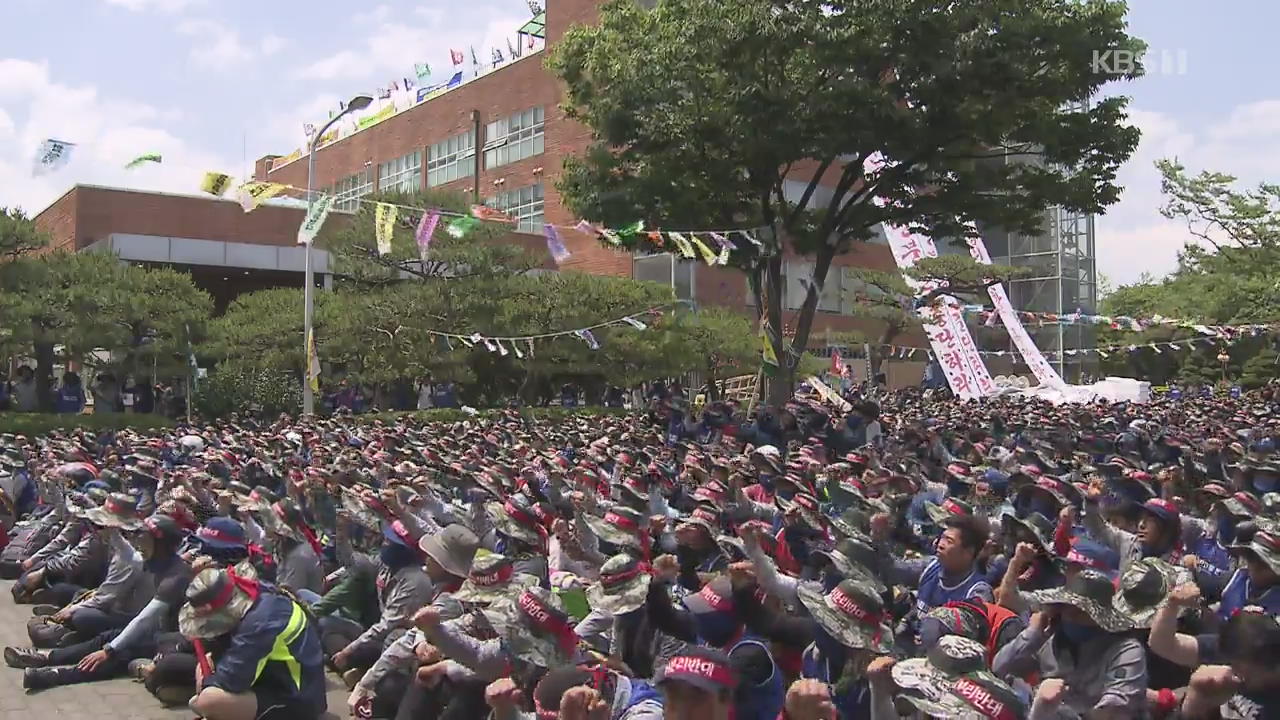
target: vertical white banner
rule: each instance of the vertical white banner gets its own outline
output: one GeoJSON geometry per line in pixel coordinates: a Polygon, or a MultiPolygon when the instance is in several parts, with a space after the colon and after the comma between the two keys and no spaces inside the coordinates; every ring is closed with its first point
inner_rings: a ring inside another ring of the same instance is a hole
{"type": "MultiPolygon", "coordinates": [[[[1051,387],[1061,387],[1066,384],[1035,344],[1019,318],[1006,293],[1001,285],[993,285],[987,289],[991,299],[1015,346],[1041,385],[1051,387]]],[[[987,265],[993,264],[981,236],[968,240],[971,255],[977,262],[987,265]]]]}
{"type": "MultiPolygon", "coordinates": [[[[934,353],[953,393],[962,399],[972,399],[980,396],[977,379],[973,375],[965,359],[959,337],[954,328],[953,318],[940,307],[926,306],[917,311],[934,353]]],[[[917,238],[903,228],[885,224],[883,228],[896,263],[902,271],[910,267],[925,254],[917,238]]],[[[908,285],[917,293],[932,291],[931,283],[919,283],[909,278],[905,278],[908,285]]]]}
{"type": "MultiPolygon", "coordinates": [[[[995,392],[995,384],[979,353],[966,324],[962,312],[954,298],[944,295],[941,299],[941,309],[920,309],[921,318],[927,318],[931,312],[933,323],[927,323],[925,328],[953,392],[964,399],[989,395],[995,392]],[[930,332],[929,324],[939,329],[939,333],[930,332]]],[[[936,245],[930,237],[912,233],[906,228],[882,224],[899,268],[904,270],[912,266],[922,257],[937,257],[936,245]]],[[[882,156],[878,152],[864,160],[864,169],[869,173],[878,171],[885,164],[882,156]]],[[[935,282],[919,283],[909,278],[904,278],[917,294],[929,293],[941,285],[935,282]]],[[[883,205],[885,201],[879,198],[872,198],[877,205],[883,205]]]]}

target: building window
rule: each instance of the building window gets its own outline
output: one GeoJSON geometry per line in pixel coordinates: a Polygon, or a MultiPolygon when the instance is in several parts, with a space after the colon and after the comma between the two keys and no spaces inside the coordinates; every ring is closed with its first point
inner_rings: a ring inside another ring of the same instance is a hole
{"type": "Polygon", "coordinates": [[[539,233],[543,231],[544,219],[544,198],[543,187],[540,183],[524,188],[503,192],[487,200],[486,204],[507,214],[516,222],[516,230],[520,232],[539,233]]]}
{"type": "Polygon", "coordinates": [[[369,194],[374,191],[373,174],[371,168],[366,168],[361,172],[338,181],[334,188],[334,209],[348,211],[355,211],[359,206],[359,198],[369,194]]]}
{"type": "Polygon", "coordinates": [[[484,151],[485,168],[493,168],[540,154],[544,151],[544,111],[542,107],[535,107],[489,123],[486,128],[484,151]]]}
{"type": "Polygon", "coordinates": [[[432,145],[429,150],[428,171],[428,186],[435,186],[473,175],[474,171],[475,138],[473,131],[469,130],[432,145]]]}
{"type": "Polygon", "coordinates": [[[422,153],[419,149],[402,157],[380,164],[379,169],[379,189],[383,191],[402,192],[408,193],[417,191],[421,189],[421,171],[422,153]]]}

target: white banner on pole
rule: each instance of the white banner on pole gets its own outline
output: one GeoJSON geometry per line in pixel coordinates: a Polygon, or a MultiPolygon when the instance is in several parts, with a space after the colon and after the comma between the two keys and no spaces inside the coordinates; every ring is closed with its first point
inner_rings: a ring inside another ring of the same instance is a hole
{"type": "MultiPolygon", "coordinates": [[[[951,296],[943,295],[940,308],[926,307],[918,310],[935,355],[953,392],[963,399],[986,396],[995,392],[995,384],[981,358],[956,301],[951,296]]],[[[890,225],[886,223],[883,227],[896,263],[902,271],[912,266],[922,257],[937,257],[936,245],[930,237],[911,233],[907,228],[890,225]]],[[[937,289],[941,284],[934,282],[921,283],[904,276],[907,283],[919,296],[937,289]]],[[[877,152],[864,161],[864,168],[868,173],[878,171],[884,164],[883,157],[877,152]]],[[[883,199],[873,198],[878,205],[883,205],[883,199]]]]}
{"type": "MultiPolygon", "coordinates": [[[[1015,346],[1039,382],[1043,386],[1060,388],[1065,385],[1060,375],[1046,359],[1026,330],[1001,284],[988,287],[988,293],[1001,320],[1004,324],[1015,346]]],[[[987,265],[993,264],[983,239],[979,236],[968,240],[971,255],[977,262],[987,265]]]]}

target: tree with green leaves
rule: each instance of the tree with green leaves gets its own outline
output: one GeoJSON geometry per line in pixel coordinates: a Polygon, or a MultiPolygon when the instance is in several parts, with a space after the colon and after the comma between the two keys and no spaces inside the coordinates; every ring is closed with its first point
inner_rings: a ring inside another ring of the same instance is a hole
{"type": "MultiPolygon", "coordinates": [[[[744,272],[769,328],[782,329],[782,257],[795,254],[814,258],[810,291],[796,318],[792,348],[806,348],[819,298],[834,256],[873,237],[884,222],[943,238],[964,238],[979,223],[1028,234],[1038,232],[1045,207],[1054,206],[1098,214],[1120,197],[1114,174],[1138,144],[1138,130],[1125,124],[1126,97],[1096,97],[1104,84],[1141,75],[1140,63],[1124,74],[1110,74],[1094,61],[1098,48],[1139,52],[1144,44],[1125,33],[1125,3],[1118,0],[988,0],[940,5],[932,0],[869,0],[782,4],[768,0],[662,0],[650,11],[629,0],[612,0],[601,8],[599,25],[572,27],[548,58],[549,67],[565,82],[568,113],[591,129],[596,142],[583,156],[569,159],[557,186],[569,208],[580,216],[620,229],[640,218],[648,226],[691,230],[755,226],[760,248],[737,236],[731,263],[744,272]]],[[[647,232],[612,234],[625,249],[653,249],[647,232]]],[[[779,332],[769,337],[788,379],[796,367],[779,332]]]]}
{"type": "Polygon", "coordinates": [[[113,255],[102,253],[39,252],[48,246],[48,238],[20,211],[0,210],[0,317],[5,318],[0,343],[6,354],[35,358],[38,397],[42,408],[52,410],[52,371],[57,360],[74,361],[91,368],[150,374],[153,368],[169,370],[185,366],[188,343],[197,339],[213,306],[209,296],[195,287],[189,276],[167,269],[148,270],[123,263],[113,255]]]}
{"type": "Polygon", "coordinates": [[[521,273],[540,265],[539,259],[508,240],[511,224],[480,221],[470,217],[470,195],[455,192],[427,190],[413,193],[381,192],[366,196],[349,224],[318,243],[333,254],[336,274],[344,281],[367,287],[398,283],[409,277],[427,281],[454,281],[471,278],[492,278],[521,273]],[[389,253],[380,255],[376,241],[375,210],[377,201],[415,208],[437,208],[451,214],[439,218],[425,257],[418,246],[414,236],[423,212],[397,208],[389,253]],[[451,225],[456,228],[459,236],[451,234],[451,225]]]}
{"type": "MultiPolygon", "coordinates": [[[[1276,264],[1280,257],[1280,186],[1263,182],[1253,189],[1239,190],[1235,178],[1222,172],[1202,171],[1194,175],[1174,160],[1158,161],[1165,201],[1160,211],[1168,218],[1185,222],[1189,232],[1200,241],[1183,247],[1175,270],[1163,279],[1144,276],[1137,282],[1114,289],[1103,301],[1100,310],[1107,315],[1146,318],[1161,316],[1206,325],[1274,324],[1280,321],[1280,274],[1276,264]]],[[[1221,346],[1205,347],[1203,334],[1191,328],[1158,325],[1144,332],[1104,329],[1099,333],[1099,344],[1141,344],[1169,340],[1197,349],[1193,352],[1166,352],[1157,354],[1148,349],[1118,356],[1133,371],[1158,383],[1173,379],[1198,384],[1220,382],[1223,368],[1216,358],[1221,346]]],[[[1257,384],[1257,374],[1268,367],[1265,357],[1254,364],[1253,356],[1266,353],[1269,345],[1249,336],[1229,343],[1228,377],[1252,372],[1251,386],[1257,384]]]]}

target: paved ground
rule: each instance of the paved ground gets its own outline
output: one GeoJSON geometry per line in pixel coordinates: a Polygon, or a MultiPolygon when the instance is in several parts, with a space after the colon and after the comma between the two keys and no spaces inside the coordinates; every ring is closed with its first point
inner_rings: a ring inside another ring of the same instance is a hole
{"type": "MultiPolygon", "coordinates": [[[[0,663],[0,720],[22,720],[85,719],[189,720],[194,716],[186,708],[167,710],[139,684],[127,679],[63,687],[30,694],[22,689],[22,671],[9,668],[0,663]]],[[[27,646],[26,622],[30,615],[30,607],[14,605],[8,582],[0,582],[0,646],[15,645],[27,646]]],[[[330,673],[328,677],[330,685],[328,697],[331,717],[346,717],[346,692],[340,681],[330,673]]]]}

